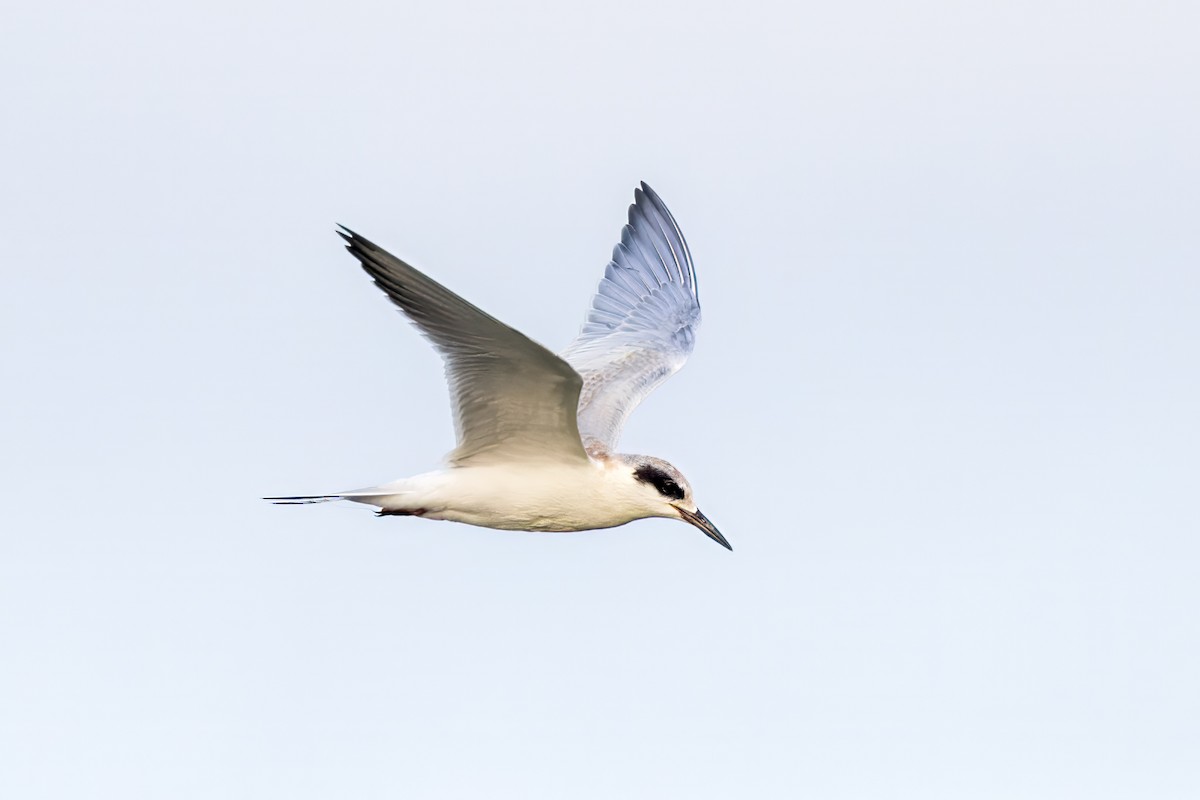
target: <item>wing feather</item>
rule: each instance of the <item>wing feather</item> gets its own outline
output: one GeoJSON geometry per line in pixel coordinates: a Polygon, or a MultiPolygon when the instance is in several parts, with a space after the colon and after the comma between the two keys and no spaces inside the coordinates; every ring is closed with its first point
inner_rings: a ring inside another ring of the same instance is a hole
{"type": "Polygon", "coordinates": [[[581,376],[563,359],[473,305],[403,261],[344,227],[339,233],[350,251],[393,303],[407,315],[443,356],[453,407],[458,447],[447,458],[456,465],[518,460],[586,461],[577,423],[576,411],[583,382],[581,376]]]}
{"type": "Polygon", "coordinates": [[[580,334],[561,355],[583,376],[577,422],[585,447],[594,453],[614,451],[626,418],[645,396],[682,367],[692,350],[701,318],[694,267],[683,233],[660,197],[643,182],[628,213],[628,220],[598,288],[580,334]]]}

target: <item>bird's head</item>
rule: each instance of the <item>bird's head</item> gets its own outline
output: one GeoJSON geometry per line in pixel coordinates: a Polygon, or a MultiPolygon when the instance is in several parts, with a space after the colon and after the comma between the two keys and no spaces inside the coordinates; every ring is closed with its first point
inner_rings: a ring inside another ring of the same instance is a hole
{"type": "Polygon", "coordinates": [[[681,473],[671,464],[661,459],[647,456],[626,456],[622,458],[631,471],[638,502],[646,510],[646,515],[682,520],[697,527],[713,540],[732,551],[730,544],[714,525],[700,512],[694,500],[691,486],[681,473]]]}

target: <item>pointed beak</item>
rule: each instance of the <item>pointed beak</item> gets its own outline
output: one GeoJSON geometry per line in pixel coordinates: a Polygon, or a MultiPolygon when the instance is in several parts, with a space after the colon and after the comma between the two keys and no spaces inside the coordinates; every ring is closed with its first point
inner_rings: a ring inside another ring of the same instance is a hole
{"type": "Polygon", "coordinates": [[[728,550],[732,551],[732,547],[725,538],[713,524],[697,509],[694,513],[676,506],[681,518],[702,530],[705,534],[728,550]]]}

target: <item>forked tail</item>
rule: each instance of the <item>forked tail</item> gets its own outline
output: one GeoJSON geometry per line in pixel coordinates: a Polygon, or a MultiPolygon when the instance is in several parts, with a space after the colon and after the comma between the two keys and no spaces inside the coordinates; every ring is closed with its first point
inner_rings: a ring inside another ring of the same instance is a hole
{"type": "Polygon", "coordinates": [[[266,500],[278,505],[308,504],[323,503],[344,499],[345,495],[326,495],[324,496],[302,496],[280,497],[266,497],[261,499],[266,500]]]}
{"type": "Polygon", "coordinates": [[[278,505],[291,505],[314,504],[343,500],[382,507],[393,505],[389,500],[393,501],[406,494],[402,481],[390,484],[326,495],[280,496],[267,497],[263,499],[278,505]]]}

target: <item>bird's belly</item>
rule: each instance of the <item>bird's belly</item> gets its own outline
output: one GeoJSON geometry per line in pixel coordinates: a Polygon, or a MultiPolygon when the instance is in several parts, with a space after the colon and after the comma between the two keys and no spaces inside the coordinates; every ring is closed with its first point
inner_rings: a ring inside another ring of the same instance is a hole
{"type": "Polygon", "coordinates": [[[631,522],[633,518],[627,515],[614,513],[603,507],[578,508],[562,504],[530,503],[522,502],[516,498],[506,498],[502,501],[486,504],[457,503],[451,506],[425,514],[427,518],[448,520],[479,526],[504,530],[547,531],[566,532],[613,527],[631,522]]]}
{"type": "Polygon", "coordinates": [[[612,527],[628,523],[636,517],[605,497],[605,486],[596,469],[589,466],[578,469],[550,471],[476,468],[455,470],[447,474],[448,481],[442,493],[445,499],[423,515],[428,518],[448,520],[479,526],[507,530],[549,531],[573,531],[612,527]]]}

